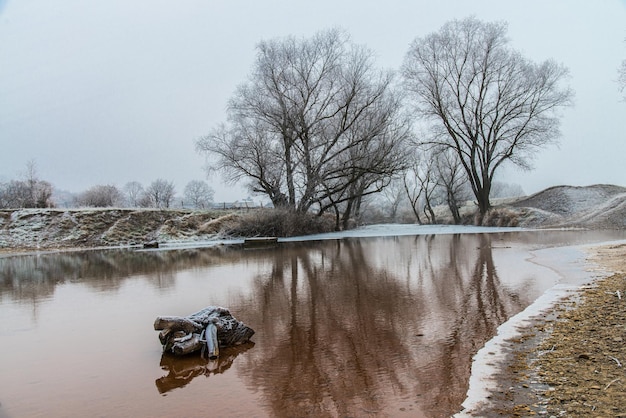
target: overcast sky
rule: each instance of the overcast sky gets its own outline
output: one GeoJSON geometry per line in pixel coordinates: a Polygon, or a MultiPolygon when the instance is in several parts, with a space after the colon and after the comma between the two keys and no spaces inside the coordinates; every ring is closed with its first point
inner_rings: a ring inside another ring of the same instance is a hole
{"type": "MultiPolygon", "coordinates": [[[[194,141],[224,119],[227,100],[249,74],[255,55],[255,45],[261,40],[290,35],[309,36],[321,30],[337,27],[344,29],[356,44],[364,44],[374,51],[380,68],[399,69],[411,41],[439,29],[447,21],[472,15],[484,21],[507,21],[511,46],[536,62],[552,58],[570,68],[570,84],[575,91],[575,105],[563,111],[561,145],[541,151],[530,173],[507,169],[499,180],[520,184],[528,194],[556,185],[584,185],[608,183],[626,186],[626,106],[616,84],[618,66],[626,56],[626,0],[422,1],[324,0],[301,2],[290,0],[181,0],[176,2],[159,0],[0,0],[0,182],[20,177],[28,161],[35,160],[41,178],[51,182],[56,188],[79,192],[99,183],[121,186],[132,180],[147,185],[158,177],[173,181],[180,193],[189,180],[204,179],[203,157],[195,153],[194,141]]],[[[210,178],[217,202],[245,197],[243,190],[223,186],[219,178],[210,178]]]]}

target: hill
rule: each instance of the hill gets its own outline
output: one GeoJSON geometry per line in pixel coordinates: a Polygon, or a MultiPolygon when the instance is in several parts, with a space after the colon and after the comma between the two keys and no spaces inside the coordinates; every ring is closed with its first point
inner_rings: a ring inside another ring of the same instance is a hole
{"type": "Polygon", "coordinates": [[[626,229],[626,188],[613,185],[593,185],[584,187],[564,186],[552,187],[503,206],[508,207],[517,213],[520,221],[518,226],[547,228],[549,227],[564,228],[607,229],[626,229]]]}

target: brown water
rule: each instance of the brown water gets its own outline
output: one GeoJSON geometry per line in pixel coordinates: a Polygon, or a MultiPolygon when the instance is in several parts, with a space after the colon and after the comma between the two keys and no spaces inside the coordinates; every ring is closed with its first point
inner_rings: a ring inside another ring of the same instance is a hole
{"type": "Polygon", "coordinates": [[[230,417],[369,416],[445,417],[458,410],[467,390],[472,355],[495,334],[497,326],[524,308],[560,279],[552,270],[527,261],[532,249],[625,238],[624,233],[545,232],[528,232],[369,238],[284,244],[272,249],[246,250],[234,246],[170,251],[95,251],[0,258],[0,417],[119,417],[226,416],[230,417]],[[158,315],[188,315],[208,305],[222,305],[256,331],[252,345],[222,351],[218,361],[209,361],[196,354],[183,359],[164,356],[152,323],[158,315]]]}

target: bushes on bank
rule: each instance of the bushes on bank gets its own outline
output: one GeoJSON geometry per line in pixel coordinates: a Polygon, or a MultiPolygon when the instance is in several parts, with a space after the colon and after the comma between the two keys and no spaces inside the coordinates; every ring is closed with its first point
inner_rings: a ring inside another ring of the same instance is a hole
{"type": "Polygon", "coordinates": [[[226,226],[222,231],[223,234],[234,237],[256,237],[261,236],[288,237],[329,232],[333,231],[335,226],[333,217],[325,216],[318,216],[314,214],[297,212],[278,209],[258,209],[241,215],[238,221],[226,226]]]}
{"type": "Polygon", "coordinates": [[[475,219],[475,225],[498,227],[514,227],[519,226],[520,221],[518,212],[509,208],[501,207],[490,209],[484,216],[481,223],[478,212],[475,219]]]}

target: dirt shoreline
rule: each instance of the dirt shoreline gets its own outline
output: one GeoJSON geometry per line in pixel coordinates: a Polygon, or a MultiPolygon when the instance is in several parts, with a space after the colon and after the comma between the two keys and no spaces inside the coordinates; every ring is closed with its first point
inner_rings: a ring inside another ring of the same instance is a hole
{"type": "Polygon", "coordinates": [[[498,390],[492,393],[481,408],[463,413],[467,416],[485,417],[524,416],[576,417],[580,416],[601,417],[626,417],[626,243],[596,247],[589,251],[588,260],[607,275],[562,301],[543,318],[533,320],[531,324],[522,329],[521,336],[507,341],[509,347],[503,364],[499,365],[500,373],[496,375],[498,390]]]}

